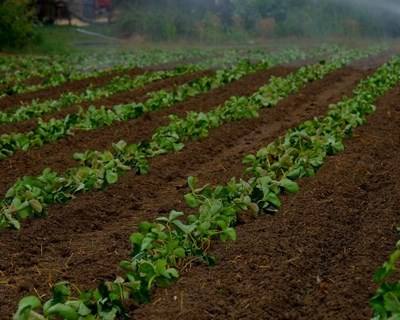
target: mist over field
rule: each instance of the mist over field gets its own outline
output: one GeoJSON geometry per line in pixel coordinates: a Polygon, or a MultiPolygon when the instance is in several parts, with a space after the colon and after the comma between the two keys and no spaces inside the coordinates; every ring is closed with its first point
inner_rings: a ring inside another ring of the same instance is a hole
{"type": "Polygon", "coordinates": [[[114,4],[113,22],[110,26],[111,33],[120,37],[135,37],[153,40],[164,40],[187,39],[194,41],[207,41],[216,42],[226,40],[242,41],[249,38],[306,37],[324,37],[328,36],[351,37],[397,37],[400,33],[400,5],[398,1],[346,0],[206,0],[170,0],[158,1],[150,0],[144,1],[120,0],[114,4]]]}
{"type": "Polygon", "coordinates": [[[324,40],[331,39],[369,39],[373,41],[383,39],[396,39],[400,34],[400,2],[396,0],[383,0],[379,1],[367,0],[66,0],[62,1],[48,0],[5,0],[0,5],[0,47],[22,47],[47,37],[55,48],[72,37],[79,38],[78,28],[83,28],[89,40],[97,38],[120,40],[135,44],[171,43],[176,45],[177,41],[192,44],[220,45],[227,44],[249,44],[277,39],[286,39],[291,38],[324,40]],[[61,31],[61,38],[54,41],[55,37],[48,37],[46,27],[55,25],[72,26],[61,31]],[[8,20],[9,16],[20,18],[8,20]]]}
{"type": "Polygon", "coordinates": [[[340,319],[400,320],[400,215],[400,0],[0,0],[0,320],[62,320],[293,319],[305,320],[340,319]]]}

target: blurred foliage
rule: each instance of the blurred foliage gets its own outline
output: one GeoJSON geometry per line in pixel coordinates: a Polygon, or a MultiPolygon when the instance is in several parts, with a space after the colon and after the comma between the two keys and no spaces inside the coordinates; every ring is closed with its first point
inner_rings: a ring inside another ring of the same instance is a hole
{"type": "Polygon", "coordinates": [[[39,39],[34,23],[35,14],[32,6],[29,0],[4,0],[0,2],[0,49],[9,48],[21,48],[34,41],[38,41],[39,39]]]}
{"type": "Polygon", "coordinates": [[[333,35],[384,36],[400,36],[400,22],[398,13],[388,11],[387,2],[400,7],[400,3],[392,1],[383,1],[379,2],[354,0],[353,1],[335,0],[232,0],[235,5],[236,12],[241,18],[244,23],[244,27],[248,30],[254,30],[259,20],[267,17],[273,18],[276,24],[275,29],[276,35],[319,36],[333,35]]]}
{"type": "Polygon", "coordinates": [[[115,0],[116,7],[120,12],[115,28],[116,32],[125,36],[138,35],[146,36],[152,40],[173,40],[180,38],[217,42],[222,39],[237,38],[249,36],[282,36],[323,37],[328,35],[347,36],[400,36],[400,21],[398,15],[386,10],[379,10],[377,6],[367,5],[371,1],[309,0],[145,0],[115,0]]]}
{"type": "MultiPolygon", "coordinates": [[[[385,3],[392,3],[393,7],[400,4],[394,0],[381,0],[377,2],[370,0],[113,0],[113,24],[108,26],[92,25],[88,29],[112,36],[132,37],[140,41],[175,41],[180,40],[218,44],[226,41],[247,42],[254,38],[288,37],[325,37],[329,36],[350,37],[396,37],[400,35],[400,19],[396,10],[378,9],[385,3]]],[[[54,51],[68,51],[77,35],[72,30],[67,33],[54,32],[36,24],[34,6],[35,0],[0,0],[0,49],[9,48],[32,48],[32,43],[41,38],[43,50],[54,51]]]]}

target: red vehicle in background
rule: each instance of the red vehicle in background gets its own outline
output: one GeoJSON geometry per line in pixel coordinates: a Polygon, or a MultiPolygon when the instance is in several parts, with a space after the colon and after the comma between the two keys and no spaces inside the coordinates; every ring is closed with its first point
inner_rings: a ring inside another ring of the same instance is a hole
{"type": "Polygon", "coordinates": [[[103,10],[110,11],[112,6],[112,0],[96,0],[96,6],[98,10],[103,10]]]}

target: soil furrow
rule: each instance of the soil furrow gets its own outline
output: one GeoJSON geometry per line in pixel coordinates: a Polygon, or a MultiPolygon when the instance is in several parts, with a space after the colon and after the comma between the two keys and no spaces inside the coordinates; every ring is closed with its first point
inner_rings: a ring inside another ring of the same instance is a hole
{"type": "MultiPolygon", "coordinates": [[[[326,112],[328,104],[338,102],[343,95],[350,94],[355,85],[371,71],[359,71],[349,68],[345,68],[309,85],[298,94],[287,98],[274,108],[262,110],[258,119],[244,121],[228,124],[211,132],[210,136],[205,140],[189,143],[182,152],[157,158],[151,161],[151,173],[145,176],[135,176],[132,172],[123,177],[119,183],[102,192],[95,192],[83,195],[66,205],[57,205],[50,208],[48,219],[34,220],[26,222],[21,232],[8,231],[0,234],[0,249],[3,254],[0,258],[0,270],[4,271],[0,280],[6,283],[0,290],[0,296],[4,302],[0,314],[9,314],[14,310],[16,300],[34,288],[41,294],[48,294],[49,284],[59,279],[65,279],[84,287],[94,287],[98,280],[112,278],[118,271],[118,261],[129,256],[129,244],[127,240],[140,221],[151,219],[172,209],[183,209],[182,196],[186,189],[186,176],[191,175],[200,176],[202,182],[223,182],[233,176],[240,176],[243,170],[241,163],[242,156],[258,149],[300,122],[326,112]]],[[[254,79],[249,78],[247,83],[241,83],[241,88],[254,86],[254,79]]],[[[214,99],[218,101],[219,95],[213,94],[214,99]]]]}
{"type": "Polygon", "coordinates": [[[0,194],[4,193],[19,177],[26,175],[36,175],[41,173],[44,168],[49,167],[60,172],[76,164],[72,157],[75,152],[82,152],[89,149],[101,150],[111,148],[112,143],[124,140],[131,142],[139,142],[145,139],[149,139],[156,128],[169,123],[167,115],[174,114],[181,116],[185,115],[187,111],[207,111],[221,104],[234,95],[240,96],[249,95],[266,83],[271,75],[284,76],[291,72],[293,68],[278,67],[262,71],[246,76],[239,80],[222,87],[200,95],[165,109],[145,114],[137,119],[116,123],[111,126],[89,131],[77,131],[74,136],[69,136],[57,142],[45,145],[37,149],[32,149],[27,152],[18,152],[13,156],[0,162],[1,181],[0,186],[0,194]],[[32,163],[37,164],[32,167],[32,163]]]}
{"type": "MultiPolygon", "coordinates": [[[[68,114],[77,113],[80,108],[87,109],[91,106],[99,107],[103,106],[110,107],[120,104],[136,102],[142,102],[146,100],[146,94],[151,92],[158,91],[162,89],[169,90],[176,86],[181,85],[190,81],[214,73],[211,71],[200,71],[202,72],[197,72],[174,77],[162,80],[159,80],[139,88],[132,90],[122,92],[111,96],[107,98],[100,99],[93,102],[85,102],[65,108],[55,112],[46,114],[41,117],[45,122],[53,118],[57,119],[61,119],[67,116],[68,114]]],[[[37,125],[37,119],[35,118],[26,121],[15,123],[0,125],[0,135],[4,133],[19,132],[24,132],[34,130],[37,125]]]]}
{"type": "Polygon", "coordinates": [[[0,99],[0,110],[5,110],[17,107],[24,103],[29,103],[33,100],[37,100],[39,101],[51,99],[57,99],[62,94],[66,92],[73,92],[78,93],[83,91],[90,86],[98,87],[103,86],[112,80],[115,76],[124,75],[134,76],[145,73],[146,69],[134,68],[133,69],[124,71],[117,71],[109,72],[99,76],[86,78],[79,80],[70,81],[60,85],[49,88],[40,89],[36,91],[6,96],[0,99]]]}
{"type": "Polygon", "coordinates": [[[212,248],[219,261],[216,267],[194,266],[171,288],[157,291],[153,303],[132,311],[131,318],[138,319],[297,319],[370,319],[371,315],[368,302],[376,288],[372,281],[373,274],[391,252],[398,237],[396,230],[400,217],[398,206],[400,170],[398,166],[400,150],[400,86],[378,101],[378,111],[369,117],[368,123],[356,130],[354,137],[346,141],[346,150],[335,157],[331,157],[315,177],[301,180],[301,191],[295,196],[285,197],[283,207],[277,215],[262,217],[238,226],[238,241],[225,244],[219,243],[212,248]]]}

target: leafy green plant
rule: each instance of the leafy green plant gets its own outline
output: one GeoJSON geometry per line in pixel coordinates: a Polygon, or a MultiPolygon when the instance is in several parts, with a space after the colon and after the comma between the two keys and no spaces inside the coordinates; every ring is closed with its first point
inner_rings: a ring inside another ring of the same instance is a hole
{"type": "MultiPolygon", "coordinates": [[[[245,164],[250,166],[247,172],[251,175],[248,181],[231,179],[226,185],[213,187],[209,186],[198,187],[196,179],[191,177],[187,180],[191,192],[184,197],[189,207],[196,209],[195,213],[187,216],[182,212],[173,211],[166,217],[157,218],[154,222],[144,222],[140,224],[139,230],[131,235],[132,259],[121,262],[122,276],[111,282],[101,283],[97,289],[82,294],[78,297],[72,294],[67,284],[62,282],[55,286],[53,297],[42,306],[40,301],[35,297],[27,297],[21,300],[14,320],[35,319],[55,319],[60,316],[69,319],[106,319],[127,318],[122,305],[130,298],[138,302],[148,301],[153,288],[166,286],[179,277],[179,270],[188,259],[213,264],[216,260],[208,254],[211,241],[218,239],[222,241],[235,240],[237,236],[234,228],[239,214],[245,210],[250,210],[257,214],[274,211],[280,206],[279,195],[284,192],[293,193],[299,189],[295,181],[305,175],[313,175],[328,154],[333,154],[343,149],[343,140],[351,134],[354,128],[364,123],[368,114],[374,111],[373,102],[380,96],[400,82],[400,57],[396,57],[380,68],[376,72],[357,87],[352,98],[346,98],[341,102],[332,106],[325,117],[307,121],[287,133],[254,155],[246,156],[244,160],[245,164]],[[303,156],[307,151],[311,152],[311,157],[303,156]],[[301,169],[295,175],[292,171],[297,169],[301,169]]],[[[398,311],[398,284],[382,287],[373,302],[377,315],[376,319],[395,319],[398,311]]],[[[380,282],[385,281],[395,270],[395,265],[400,257],[397,249],[376,276],[376,280],[380,282]]],[[[122,144],[120,149],[127,147],[122,144]]]]}
{"type": "MultiPolygon", "coordinates": [[[[236,50],[226,52],[221,58],[208,58],[209,53],[203,54],[207,59],[195,64],[178,67],[173,70],[146,72],[142,75],[132,78],[128,76],[117,76],[110,81],[107,85],[100,87],[90,87],[82,93],[76,93],[68,92],[55,99],[40,101],[33,100],[32,102],[11,109],[5,112],[0,112],[0,123],[13,123],[38,117],[47,113],[53,112],[72,105],[84,102],[91,102],[127,90],[131,90],[155,81],[181,75],[192,72],[215,67],[235,64],[239,62],[240,53],[236,50]]],[[[56,72],[55,68],[59,68],[59,73],[67,67],[59,59],[51,60],[46,57],[42,59],[27,57],[22,61],[18,61],[21,59],[13,59],[10,61],[4,60],[5,65],[9,64],[10,74],[13,70],[11,67],[20,68],[26,64],[35,71],[40,70],[40,74],[36,74],[36,76],[44,76],[45,73],[50,73],[50,69],[56,72]]],[[[23,72],[14,70],[12,76],[13,79],[20,78],[22,79],[27,78],[30,71],[27,74],[23,72]]],[[[253,59],[262,60],[266,55],[264,52],[257,54],[250,51],[249,56],[253,59]]],[[[302,54],[294,50],[289,50],[293,56],[302,54]]],[[[8,78],[0,80],[0,83],[7,83],[8,78]]],[[[330,47],[324,50],[328,52],[333,49],[330,47]]],[[[14,86],[16,85],[13,81],[9,83],[14,86]]],[[[276,55],[272,54],[271,59],[276,55]]],[[[29,77],[34,76],[31,73],[29,77]]]]}
{"type": "MultiPolygon", "coordinates": [[[[246,61],[240,63],[234,67],[217,71],[214,76],[207,76],[179,86],[169,93],[163,90],[149,94],[149,98],[143,103],[131,103],[120,105],[116,105],[112,109],[104,107],[96,108],[92,106],[85,111],[81,110],[78,114],[69,114],[63,119],[51,119],[46,122],[39,119],[37,127],[32,131],[24,133],[19,133],[3,134],[0,138],[0,160],[12,155],[15,151],[20,150],[25,151],[32,147],[39,146],[62,138],[68,135],[73,135],[75,130],[91,130],[106,126],[109,126],[117,121],[125,121],[131,119],[137,118],[145,112],[149,112],[168,107],[189,98],[211,90],[241,78],[247,74],[286,61],[290,61],[304,55],[302,52],[289,50],[276,56],[273,55],[262,62],[254,65],[246,61]]],[[[171,73],[178,74],[186,71],[180,69],[171,73]]],[[[67,98],[68,102],[71,97],[70,95],[67,98]]],[[[155,74],[156,78],[160,75],[155,74]]]]}
{"type": "Polygon", "coordinates": [[[182,67],[169,71],[165,71],[147,72],[143,74],[132,78],[128,76],[116,76],[110,83],[103,87],[89,88],[82,93],[76,93],[68,92],[64,94],[56,100],[46,100],[41,102],[35,101],[28,105],[21,106],[11,111],[0,112],[0,123],[12,123],[30,119],[43,115],[47,113],[57,111],[72,105],[84,102],[92,102],[113,95],[117,93],[134,89],[158,80],[165,79],[197,71],[197,68],[193,66],[188,66],[186,67],[182,67]]]}
{"type": "MultiPolygon", "coordinates": [[[[60,176],[48,169],[43,174],[36,177],[24,177],[11,187],[3,200],[3,205],[0,214],[0,228],[10,227],[19,228],[21,221],[29,217],[36,217],[45,214],[45,209],[49,204],[67,201],[77,193],[95,189],[101,189],[116,182],[121,174],[128,170],[133,170],[139,173],[145,173],[149,170],[148,159],[165,153],[177,151],[182,149],[186,140],[206,137],[210,129],[218,127],[228,122],[248,118],[256,117],[259,109],[272,106],[289,94],[295,92],[309,82],[319,78],[353,59],[365,55],[358,52],[346,53],[347,59],[343,59],[341,54],[328,63],[311,65],[301,68],[296,72],[284,78],[272,78],[267,85],[262,87],[252,97],[232,97],[223,105],[207,113],[201,113],[189,112],[186,118],[179,118],[172,115],[170,124],[159,128],[148,143],[133,144],[129,145],[123,141],[113,145],[113,151],[90,151],[75,156],[76,160],[80,161],[80,166],[69,169],[64,175],[60,176]],[[41,206],[42,211],[36,212],[35,208],[25,205],[34,198],[41,206]],[[54,186],[48,182],[44,187],[40,183],[43,179],[45,182],[50,174],[59,185],[54,186]],[[30,191],[34,187],[35,193],[33,198],[30,191]],[[21,208],[20,204],[25,204],[21,208]]],[[[43,136],[49,132],[54,136],[65,134],[63,130],[51,130],[55,128],[51,126],[43,129],[43,136]]],[[[26,141],[23,136],[19,136],[18,144],[23,148],[26,141]]],[[[90,118],[99,122],[104,121],[101,114],[99,118],[90,118]]],[[[210,82],[204,80],[201,85],[205,84],[206,88],[210,87],[210,82]]],[[[231,72],[228,71],[223,79],[230,78],[231,72]]],[[[240,75],[242,70],[240,66],[236,72],[240,75]]],[[[72,117],[63,121],[75,121],[72,117]]],[[[245,69],[250,65],[244,64],[245,69]]],[[[145,109],[142,105],[141,112],[145,109]]],[[[273,193],[268,198],[272,199],[273,193]]],[[[275,198],[275,204],[279,203],[275,198]]],[[[41,140],[35,142],[40,144],[41,140]]],[[[107,113],[103,114],[107,117],[107,113]]]]}
{"type": "Polygon", "coordinates": [[[389,258],[378,271],[374,274],[374,282],[379,285],[379,286],[375,294],[370,300],[370,304],[374,312],[373,320],[382,320],[395,319],[400,317],[400,281],[391,281],[391,277],[398,270],[397,265],[400,260],[400,242],[398,242],[396,246],[396,250],[391,254],[389,258]]]}
{"type": "Polygon", "coordinates": [[[183,49],[170,52],[159,50],[149,50],[129,52],[106,52],[94,54],[92,53],[84,55],[80,54],[60,55],[55,55],[48,57],[38,56],[19,56],[8,61],[3,69],[6,73],[0,80],[0,96],[30,92],[41,89],[57,86],[69,81],[101,76],[113,71],[122,71],[131,69],[134,67],[140,67],[171,62],[177,62],[185,59],[196,59],[207,58],[215,53],[211,51],[191,49],[183,49]],[[25,81],[35,77],[40,78],[41,82],[29,85],[25,81]]]}

